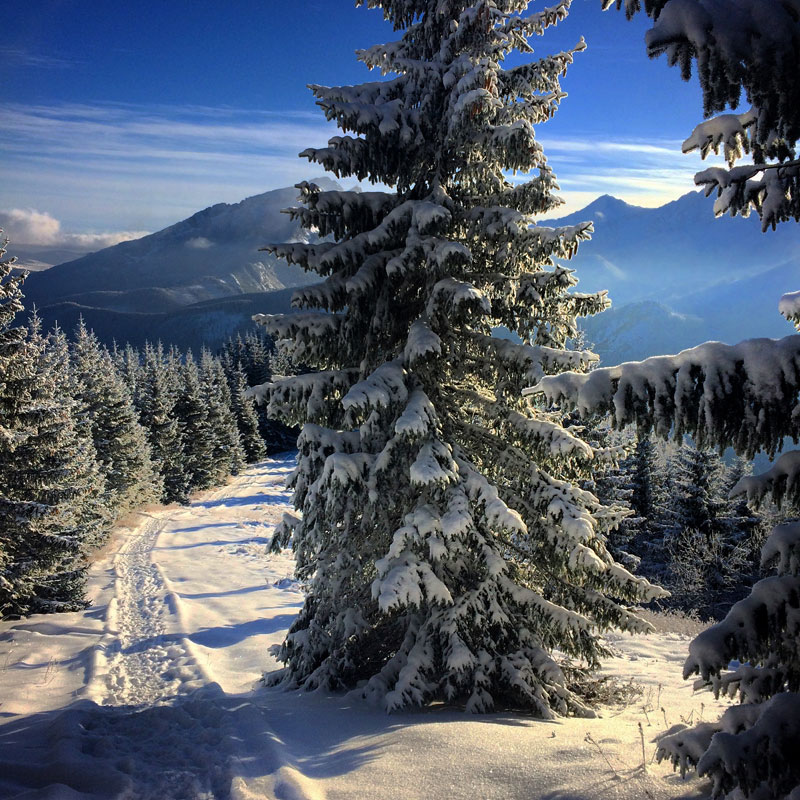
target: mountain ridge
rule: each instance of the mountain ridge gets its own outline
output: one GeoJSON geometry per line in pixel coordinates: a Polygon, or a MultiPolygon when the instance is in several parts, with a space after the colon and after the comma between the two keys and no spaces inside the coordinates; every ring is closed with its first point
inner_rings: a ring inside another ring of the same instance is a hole
{"type": "MultiPolygon", "coordinates": [[[[579,291],[608,290],[614,304],[609,312],[580,322],[606,364],[685,348],[711,338],[731,342],[751,336],[782,336],[794,330],[777,313],[778,296],[795,288],[800,271],[800,238],[791,223],[763,235],[756,219],[714,219],[711,201],[698,192],[691,192],[658,208],[643,208],[604,194],[577,212],[538,224],[569,225],[593,219],[596,232],[565,265],[576,270],[579,291]]],[[[146,237],[110,247],[29,276],[24,288],[27,308],[35,304],[46,325],[56,321],[69,332],[80,314],[105,342],[162,338],[165,343],[217,347],[223,332],[237,332],[251,325],[248,314],[290,312],[291,287],[311,284],[320,278],[264,255],[257,249],[271,242],[308,239],[308,234],[280,210],[297,202],[297,189],[288,186],[230,204],[217,203],[146,237]],[[141,327],[153,326],[146,338],[141,327]]],[[[328,190],[340,187],[326,177],[314,180],[328,190]]]]}
{"type": "MultiPolygon", "coordinates": [[[[148,289],[171,290],[181,305],[229,295],[308,284],[315,280],[302,270],[258,249],[270,243],[306,239],[308,235],[289,216],[279,213],[286,207],[296,204],[298,193],[294,187],[284,187],[247,198],[235,204],[218,203],[196,212],[188,218],[141,238],[120,243],[52,267],[48,270],[30,275],[26,284],[26,295],[41,308],[64,301],[81,303],[86,294],[102,292],[126,292],[148,289]],[[182,289],[186,297],[178,297],[182,289]]],[[[332,187],[336,184],[328,179],[316,179],[332,187]]],[[[94,300],[102,303],[104,299],[95,293],[94,300]]]]}

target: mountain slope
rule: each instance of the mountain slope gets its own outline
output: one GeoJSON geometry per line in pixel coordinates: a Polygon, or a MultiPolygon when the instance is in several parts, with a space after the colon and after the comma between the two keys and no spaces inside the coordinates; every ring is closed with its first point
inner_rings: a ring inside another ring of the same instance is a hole
{"type": "Polygon", "coordinates": [[[784,224],[775,231],[762,233],[758,219],[713,218],[711,200],[695,191],[657,209],[637,208],[610,196],[601,197],[580,211],[546,224],[569,225],[593,219],[595,232],[591,240],[583,244],[568,266],[576,271],[581,292],[608,289],[614,306],[603,314],[580,322],[605,365],[670,352],[676,352],[710,339],[734,343],[748,337],[777,337],[792,334],[793,328],[777,312],[778,299],[784,292],[800,288],[800,238],[796,224],[784,224]]]}
{"type": "MultiPolygon", "coordinates": [[[[732,342],[751,336],[782,336],[793,330],[776,312],[780,294],[800,287],[800,238],[797,226],[789,224],[762,235],[757,219],[713,218],[710,200],[694,191],[660,208],[640,208],[606,195],[576,213],[542,224],[567,225],[593,220],[596,233],[567,265],[577,271],[580,291],[609,290],[614,309],[582,323],[605,363],[676,351],[708,339],[732,342]]],[[[297,203],[297,189],[284,188],[230,204],[217,204],[155,234],[106,249],[31,275],[25,283],[26,308],[36,305],[47,326],[56,321],[70,332],[81,315],[103,340],[141,344],[146,338],[184,347],[217,346],[230,334],[249,327],[252,313],[289,310],[291,291],[283,288],[308,284],[320,279],[257,250],[265,244],[308,236],[280,210],[297,203]]],[[[337,187],[333,180],[315,179],[325,189],[337,187]]]]}
{"type": "MultiPolygon", "coordinates": [[[[314,280],[299,269],[258,250],[266,244],[293,240],[307,235],[282,209],[296,204],[298,192],[295,188],[283,188],[252,197],[235,204],[217,204],[163,230],[140,239],[121,243],[30,276],[25,288],[28,303],[43,308],[61,302],[71,302],[92,307],[138,311],[150,311],[149,300],[154,290],[161,290],[158,306],[181,306],[207,299],[305,284],[314,280]],[[133,292],[145,292],[139,297],[133,292]]],[[[316,179],[320,183],[334,184],[326,179],[316,179]]]]}
{"type": "Polygon", "coordinates": [[[595,232],[591,240],[582,244],[569,266],[576,270],[582,292],[606,289],[615,305],[644,300],[655,300],[675,308],[681,298],[720,283],[748,277],[768,270],[779,264],[800,259],[800,238],[796,224],[787,224],[765,234],[761,233],[759,220],[754,216],[747,219],[724,217],[715,219],[712,212],[712,202],[700,192],[692,192],[659,208],[640,208],[606,195],[576,213],[542,224],[555,225],[572,225],[584,221],[594,221],[595,232]]]}
{"type": "Polygon", "coordinates": [[[204,346],[214,351],[221,347],[226,340],[253,327],[252,316],[258,313],[290,313],[293,287],[280,290],[242,294],[210,300],[169,310],[148,312],[91,307],[74,302],[59,302],[38,311],[46,330],[57,322],[70,336],[80,319],[107,345],[129,343],[139,348],[147,341],[174,345],[183,350],[190,348],[196,352],[204,346]]]}

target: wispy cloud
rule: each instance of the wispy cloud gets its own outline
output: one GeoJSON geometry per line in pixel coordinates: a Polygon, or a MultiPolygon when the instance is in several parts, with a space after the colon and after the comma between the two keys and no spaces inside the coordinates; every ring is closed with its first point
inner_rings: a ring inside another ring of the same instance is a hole
{"type": "Polygon", "coordinates": [[[600,194],[611,194],[632,204],[643,206],[659,206],[697,188],[694,183],[694,173],[712,164],[722,164],[722,159],[710,158],[704,163],[695,155],[686,155],[681,152],[681,140],[671,139],[642,141],[637,139],[598,140],[596,136],[587,134],[585,138],[561,138],[554,136],[540,138],[549,162],[556,172],[565,202],[563,209],[566,214],[578,210],[600,194]]]}
{"type": "Polygon", "coordinates": [[[4,180],[0,190],[0,203],[10,206],[27,205],[48,209],[70,229],[79,230],[97,226],[130,227],[156,229],[177,220],[208,204],[235,200],[323,173],[323,169],[297,157],[298,152],[308,146],[324,146],[336,129],[317,114],[254,112],[230,108],[61,105],[57,106],[8,104],[0,106],[0,148],[4,153],[4,180]]]}
{"type": "MultiPolygon", "coordinates": [[[[66,231],[155,230],[182,219],[200,208],[219,202],[237,202],[244,197],[320,175],[322,168],[296,156],[307,147],[323,146],[338,130],[317,112],[282,113],[202,106],[64,105],[0,104],[0,150],[4,151],[0,206],[45,209],[62,223],[66,231]]],[[[693,189],[693,175],[702,166],[698,158],[681,155],[679,141],[599,140],[591,136],[562,138],[550,134],[541,138],[550,163],[555,168],[565,201],[564,214],[577,209],[606,192],[638,205],[659,205],[693,189]]]]}
{"type": "Polygon", "coordinates": [[[4,46],[0,46],[0,59],[16,66],[51,69],[58,69],[69,68],[73,66],[78,62],[57,57],[50,54],[35,53],[23,48],[4,46]]]}

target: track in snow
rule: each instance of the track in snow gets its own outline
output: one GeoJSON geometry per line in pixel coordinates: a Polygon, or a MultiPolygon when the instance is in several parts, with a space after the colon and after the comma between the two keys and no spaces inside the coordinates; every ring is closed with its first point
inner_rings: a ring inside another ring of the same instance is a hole
{"type": "Polygon", "coordinates": [[[147,522],[137,535],[130,537],[121,547],[114,562],[117,575],[115,621],[118,633],[117,647],[112,651],[106,682],[107,695],[105,705],[153,704],[199,688],[207,681],[178,633],[170,635],[169,629],[178,630],[174,600],[157,565],[152,560],[152,550],[164,526],[163,518],[155,517],[147,522]]]}
{"type": "Polygon", "coordinates": [[[138,527],[117,532],[118,552],[96,562],[92,577],[99,602],[95,608],[53,619],[20,624],[5,634],[13,644],[18,635],[20,651],[10,669],[19,669],[20,697],[47,693],[51,659],[64,705],[39,704],[32,696],[28,713],[23,700],[16,701],[10,722],[0,717],[0,795],[35,800],[111,800],[253,800],[264,798],[319,800],[325,795],[314,779],[306,776],[273,728],[276,711],[261,692],[253,692],[269,647],[293,617],[303,595],[292,579],[292,558],[281,554],[265,557],[270,533],[289,503],[282,481],[292,469],[293,455],[287,454],[252,466],[225,486],[197,498],[190,506],[163,508],[140,516],[138,527]],[[78,632],[91,638],[84,644],[78,632]]]}
{"type": "Polygon", "coordinates": [[[130,777],[124,793],[141,800],[212,800],[230,797],[230,718],[224,706],[224,695],[216,684],[211,684],[194,657],[184,636],[176,599],[157,564],[153,563],[153,548],[170,519],[170,511],[153,516],[123,542],[113,562],[116,574],[115,597],[108,617],[105,651],[106,669],[96,676],[95,696],[102,697],[102,707],[81,720],[83,754],[114,759],[119,770],[130,777]]]}

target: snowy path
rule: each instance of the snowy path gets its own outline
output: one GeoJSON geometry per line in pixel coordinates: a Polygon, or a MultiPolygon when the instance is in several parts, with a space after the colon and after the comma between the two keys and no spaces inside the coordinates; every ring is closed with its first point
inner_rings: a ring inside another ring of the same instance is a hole
{"type": "Polygon", "coordinates": [[[105,705],[152,704],[201,686],[206,679],[180,640],[172,643],[165,639],[168,626],[167,616],[176,610],[159,567],[152,562],[152,550],[166,522],[156,518],[148,521],[137,536],[129,537],[123,544],[114,560],[117,577],[115,612],[118,640],[106,679],[108,695],[103,701],[105,705]]]}
{"type": "Polygon", "coordinates": [[[364,800],[643,800],[672,800],[703,797],[709,786],[699,781],[681,782],[665,765],[649,764],[658,732],[683,720],[716,714],[717,703],[708,696],[697,699],[679,678],[688,638],[679,633],[611,640],[620,653],[608,663],[608,673],[641,683],[642,695],[624,707],[604,709],[597,720],[561,720],[548,724],[508,712],[474,717],[443,707],[390,716],[342,696],[266,690],[259,682],[262,672],[277,666],[268,654],[269,645],[279,642],[303,601],[289,553],[267,554],[267,543],[289,500],[282,484],[293,464],[287,455],[254,466],[222,488],[196,498],[190,506],[158,508],[137,516],[130,527],[118,529],[110,552],[93,566],[90,584],[93,607],[81,613],[34,617],[0,624],[0,798],[167,800],[364,800]],[[646,769],[642,769],[640,721],[646,735],[646,769]]]}

